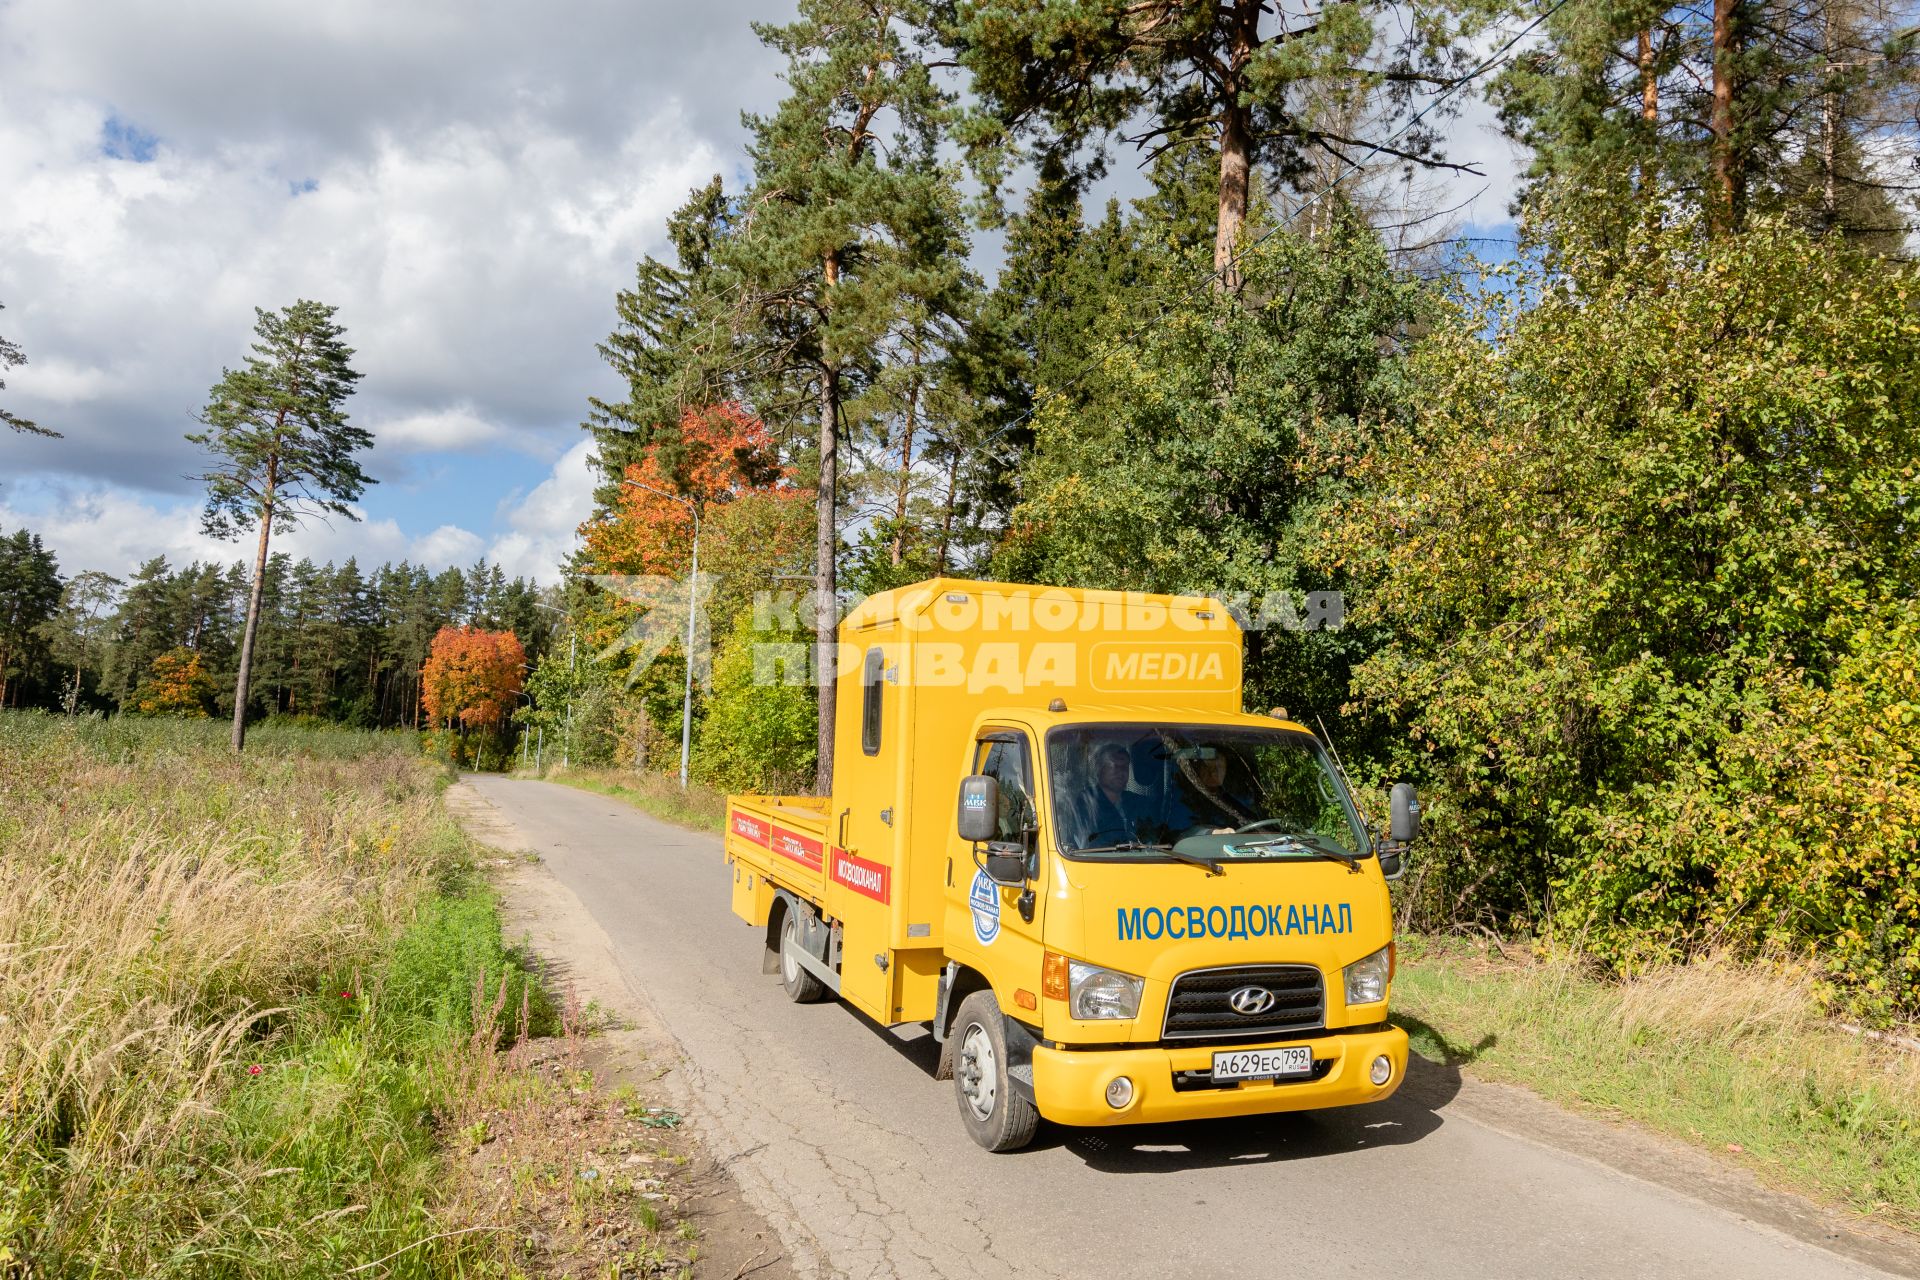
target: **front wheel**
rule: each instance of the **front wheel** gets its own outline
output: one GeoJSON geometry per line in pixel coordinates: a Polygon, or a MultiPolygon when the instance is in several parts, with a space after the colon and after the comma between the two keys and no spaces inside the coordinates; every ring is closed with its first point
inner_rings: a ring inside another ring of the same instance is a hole
{"type": "Polygon", "coordinates": [[[991,991],[978,991],[967,997],[959,1009],[952,1032],[957,1042],[953,1070],[960,1115],[972,1139],[991,1152],[1008,1152],[1022,1148],[1031,1141],[1040,1118],[1033,1104],[1014,1092],[1007,1074],[1008,1057],[1003,1016],[991,991]]]}
{"type": "Polygon", "coordinates": [[[816,1003],[826,996],[826,986],[812,973],[801,965],[798,959],[802,946],[798,934],[798,918],[790,908],[785,915],[780,936],[779,958],[782,984],[790,1000],[796,1003],[816,1003]]]}

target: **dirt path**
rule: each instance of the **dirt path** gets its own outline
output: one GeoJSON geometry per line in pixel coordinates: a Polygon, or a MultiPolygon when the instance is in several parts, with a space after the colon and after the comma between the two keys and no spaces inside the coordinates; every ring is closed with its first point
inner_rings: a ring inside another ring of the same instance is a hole
{"type": "Polygon", "coordinates": [[[614,799],[552,784],[477,776],[454,799],[495,845],[537,851],[541,860],[510,877],[510,896],[538,948],[569,960],[584,998],[635,1011],[637,1067],[677,1090],[736,1187],[743,1231],[777,1232],[783,1265],[804,1276],[1269,1277],[1297,1271],[1318,1275],[1778,1277],[1920,1276],[1920,1248],[1861,1233],[1842,1219],[1698,1153],[1562,1111],[1521,1090],[1479,1083],[1421,1062],[1397,1096],[1373,1107],[1200,1124],[1074,1132],[1044,1125],[1034,1150],[996,1158],[971,1145],[957,1121],[951,1087],[931,1080],[933,1045],[924,1028],[882,1029],[839,1005],[793,1006],[760,968],[760,941],[730,914],[718,838],[663,825],[614,799]]]}
{"type": "Polygon", "coordinates": [[[603,1087],[631,1084],[650,1098],[664,1097],[674,1109],[689,1117],[708,1154],[690,1170],[688,1212],[700,1231],[696,1280],[791,1280],[796,1274],[777,1233],[745,1199],[723,1153],[716,1153],[699,1127],[699,1109],[681,1069],[682,1052],[641,989],[629,980],[607,936],[581,902],[538,859],[534,842],[473,787],[462,783],[449,788],[444,799],[450,812],[477,838],[504,853],[524,855],[503,859],[489,877],[501,893],[504,934],[513,944],[524,940],[546,965],[550,978],[562,988],[570,983],[582,1005],[609,1016],[615,1025],[585,1040],[582,1061],[603,1087]]]}

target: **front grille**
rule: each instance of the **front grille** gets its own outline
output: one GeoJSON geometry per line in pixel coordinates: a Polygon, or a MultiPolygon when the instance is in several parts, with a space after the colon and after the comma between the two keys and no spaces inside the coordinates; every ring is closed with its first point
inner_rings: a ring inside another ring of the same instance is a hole
{"type": "Polygon", "coordinates": [[[1239,1039],[1274,1036],[1320,1027],[1324,1019],[1324,990],[1320,971],[1311,965],[1265,965],[1197,970],[1182,974],[1172,983],[1162,1038],[1170,1040],[1239,1039]],[[1252,1017],[1235,1011],[1229,1002],[1234,993],[1244,988],[1260,988],[1273,996],[1273,1007],[1252,1017]]]}

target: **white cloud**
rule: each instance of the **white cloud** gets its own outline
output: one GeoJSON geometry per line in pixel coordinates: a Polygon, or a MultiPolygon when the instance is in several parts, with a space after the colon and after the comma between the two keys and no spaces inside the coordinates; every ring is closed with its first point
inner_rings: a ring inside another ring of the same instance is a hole
{"type": "MultiPolygon", "coordinates": [[[[613,292],[631,279],[635,259],[664,249],[664,219],[694,185],[735,164],[741,107],[761,108],[780,91],[776,55],[758,45],[748,20],[782,15],[785,0],[714,0],[695,12],[626,0],[559,0],[536,13],[508,0],[345,0],[320,7],[268,0],[194,0],[160,8],[138,0],[0,2],[0,192],[0,332],[23,345],[31,363],[8,374],[7,407],[66,438],[0,436],[0,477],[67,476],[189,496],[195,451],[182,438],[222,369],[246,357],[254,309],[310,296],[336,305],[364,377],[350,410],[402,474],[419,452],[511,450],[550,460],[571,445],[589,396],[617,390],[594,348],[613,325],[613,292]]],[[[397,501],[385,488],[368,494],[376,510],[397,501]]]]}
{"type": "MultiPolygon", "coordinates": [[[[153,556],[164,556],[176,568],[195,561],[252,564],[257,534],[249,533],[235,541],[221,541],[200,532],[200,504],[139,495],[113,486],[33,485],[13,501],[0,500],[0,533],[22,527],[37,533],[57,557],[63,577],[85,569],[99,569],[124,578],[153,556]]],[[[362,569],[404,560],[433,569],[469,565],[488,553],[486,539],[470,530],[447,523],[421,536],[408,536],[392,518],[366,518],[309,519],[291,532],[276,534],[269,544],[272,553],[338,564],[354,557],[362,569]]],[[[557,580],[557,571],[540,572],[543,581],[557,580]]]]}
{"type": "Polygon", "coordinates": [[[505,514],[510,531],[493,541],[487,558],[498,563],[509,577],[519,575],[550,583],[558,581],[560,567],[578,543],[577,528],[590,511],[595,479],[590,464],[592,441],[582,439],[556,463],[550,475],[505,514]]]}
{"type": "Polygon", "coordinates": [[[512,434],[505,428],[480,416],[471,405],[462,404],[435,410],[423,411],[384,421],[365,424],[374,436],[378,447],[404,452],[440,452],[470,450],[514,440],[512,434]]]}

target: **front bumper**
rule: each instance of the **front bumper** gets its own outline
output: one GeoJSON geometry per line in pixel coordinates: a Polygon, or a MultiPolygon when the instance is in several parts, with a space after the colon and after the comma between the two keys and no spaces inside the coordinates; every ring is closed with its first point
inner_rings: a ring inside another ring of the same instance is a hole
{"type": "Polygon", "coordinates": [[[1330,1036],[1305,1041],[1284,1039],[1251,1045],[1063,1050],[1036,1046],[1032,1063],[1035,1100],[1041,1115],[1050,1121],[1077,1126],[1114,1125],[1249,1115],[1343,1106],[1385,1099],[1397,1090],[1406,1072],[1409,1039],[1399,1027],[1330,1036]],[[1324,1073],[1311,1080],[1246,1082],[1218,1088],[1174,1089],[1175,1072],[1210,1071],[1216,1048],[1270,1048],[1303,1043],[1311,1045],[1316,1062],[1331,1061],[1324,1073]],[[1124,1074],[1134,1082],[1133,1098],[1126,1108],[1114,1109],[1104,1099],[1109,1083],[1124,1074]],[[1394,1066],[1386,1085],[1374,1086],[1369,1077],[1370,1063],[1384,1053],[1394,1066]]]}

